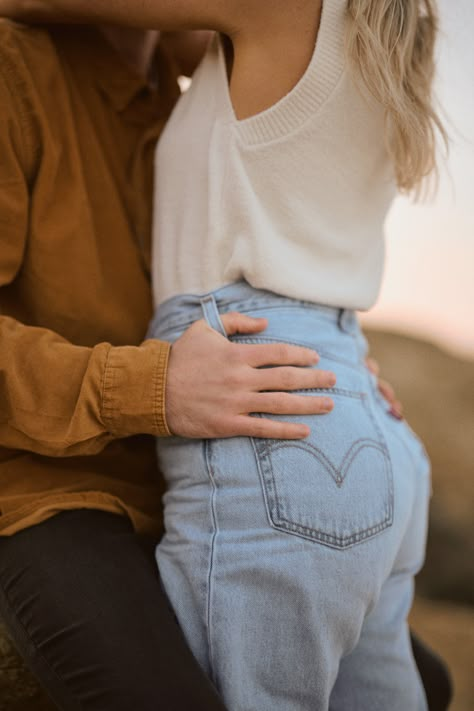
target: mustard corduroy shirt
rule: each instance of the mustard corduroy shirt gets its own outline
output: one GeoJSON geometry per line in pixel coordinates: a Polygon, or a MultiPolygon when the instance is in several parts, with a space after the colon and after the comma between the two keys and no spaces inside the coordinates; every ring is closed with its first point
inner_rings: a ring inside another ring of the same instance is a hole
{"type": "Polygon", "coordinates": [[[158,341],[143,341],[152,309],[149,275],[153,157],[156,141],[179,93],[172,65],[158,52],[156,91],[124,64],[98,31],[90,28],[31,28],[0,20],[0,535],[10,535],[66,509],[93,508],[129,515],[137,531],[158,532],[161,526],[160,499],[162,487],[155,463],[153,437],[168,434],[164,413],[164,389],[169,345],[158,341]]]}

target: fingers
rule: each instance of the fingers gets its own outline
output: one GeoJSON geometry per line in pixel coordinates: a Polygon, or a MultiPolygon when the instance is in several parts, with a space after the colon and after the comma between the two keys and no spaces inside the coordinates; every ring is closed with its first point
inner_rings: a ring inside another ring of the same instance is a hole
{"type": "Polygon", "coordinates": [[[403,406],[401,402],[397,399],[394,389],[389,383],[383,380],[379,379],[378,382],[378,386],[379,390],[382,395],[387,401],[390,406],[391,406],[389,411],[392,416],[399,420],[403,419],[403,406]]]}
{"type": "MultiPolygon", "coordinates": [[[[238,358],[252,367],[259,367],[275,365],[285,365],[306,366],[315,365],[319,360],[319,355],[312,349],[284,343],[264,344],[238,344],[232,344],[234,352],[238,354],[238,358]]],[[[239,334],[251,334],[260,333],[267,328],[268,322],[266,318],[255,318],[236,312],[230,312],[220,316],[222,324],[228,336],[239,334]]]]}
{"type": "Polygon", "coordinates": [[[329,413],[334,407],[334,402],[330,397],[322,396],[316,396],[294,395],[286,393],[259,393],[249,400],[245,409],[249,412],[285,415],[316,415],[329,413]]]}
{"type": "Polygon", "coordinates": [[[297,366],[307,366],[314,365],[319,361],[319,357],[317,353],[311,349],[285,343],[273,343],[271,344],[256,345],[246,344],[234,344],[239,351],[240,357],[247,363],[255,368],[275,365],[280,366],[290,365],[297,366]]]}
{"type": "Polygon", "coordinates": [[[253,389],[257,391],[289,391],[313,389],[330,388],[336,384],[336,375],[330,371],[314,369],[306,369],[288,366],[289,367],[279,367],[264,369],[255,369],[251,371],[252,375],[252,379],[253,389]]]}
{"type": "Polygon", "coordinates": [[[261,438],[278,439],[298,440],[308,437],[310,433],[310,429],[307,425],[282,422],[249,416],[241,416],[239,421],[233,425],[233,429],[238,431],[238,436],[244,436],[261,438]]]}
{"type": "Polygon", "coordinates": [[[379,379],[378,382],[378,387],[380,392],[385,399],[392,405],[395,403],[396,399],[395,392],[392,386],[385,380],[379,379]]]}
{"type": "Polygon", "coordinates": [[[370,372],[377,377],[377,385],[381,394],[391,407],[389,413],[397,419],[403,419],[403,407],[401,402],[397,398],[393,387],[386,381],[379,378],[380,368],[378,363],[373,357],[368,357],[366,360],[366,365],[370,372]]]}
{"type": "Polygon", "coordinates": [[[375,359],[371,357],[367,357],[365,362],[367,367],[372,374],[378,377],[379,376],[380,368],[378,363],[375,359]]]}
{"type": "MultiPolygon", "coordinates": [[[[253,415],[265,412],[277,415],[317,415],[329,412],[333,406],[329,389],[336,383],[333,373],[312,368],[318,361],[318,355],[310,349],[283,343],[272,343],[260,345],[237,343],[228,340],[210,327],[201,319],[188,328],[172,345],[168,365],[166,389],[166,418],[170,431],[179,436],[203,439],[241,435],[282,439],[301,439],[309,435],[309,425],[292,422],[280,422],[253,415]],[[318,397],[293,393],[288,391],[327,388],[329,395],[317,393],[318,397]]],[[[266,327],[266,319],[256,319],[237,313],[223,314],[223,324],[227,333],[258,333],[266,327]]]]}
{"type": "Polygon", "coordinates": [[[267,327],[268,323],[267,319],[263,318],[255,318],[236,312],[231,312],[221,315],[221,321],[227,334],[228,335],[252,333],[258,333],[262,331],[267,327]]]}

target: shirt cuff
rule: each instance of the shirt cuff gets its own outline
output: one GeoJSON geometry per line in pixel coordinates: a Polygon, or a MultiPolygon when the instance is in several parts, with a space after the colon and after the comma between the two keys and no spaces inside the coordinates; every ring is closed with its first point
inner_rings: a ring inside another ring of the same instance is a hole
{"type": "Polygon", "coordinates": [[[114,437],[125,437],[137,434],[152,434],[159,437],[170,436],[165,414],[165,387],[170,348],[170,343],[153,339],[145,341],[140,347],[127,346],[111,347],[108,354],[103,376],[101,413],[103,424],[114,437]]]}

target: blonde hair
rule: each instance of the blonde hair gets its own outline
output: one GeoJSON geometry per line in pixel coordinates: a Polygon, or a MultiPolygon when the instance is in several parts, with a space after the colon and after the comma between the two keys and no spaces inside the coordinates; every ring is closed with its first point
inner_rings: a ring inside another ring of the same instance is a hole
{"type": "Polygon", "coordinates": [[[393,162],[398,187],[404,192],[419,188],[424,177],[436,170],[436,132],[440,134],[446,146],[447,142],[446,133],[433,105],[432,90],[434,71],[434,49],[438,26],[438,21],[433,0],[347,0],[350,20],[347,35],[347,49],[365,85],[371,93],[385,108],[387,150],[393,162]]]}

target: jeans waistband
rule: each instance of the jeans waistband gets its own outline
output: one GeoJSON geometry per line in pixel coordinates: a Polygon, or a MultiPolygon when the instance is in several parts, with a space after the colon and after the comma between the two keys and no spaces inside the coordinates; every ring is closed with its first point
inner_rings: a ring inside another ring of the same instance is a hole
{"type": "Polygon", "coordinates": [[[161,304],[157,310],[150,328],[150,332],[156,331],[158,324],[161,332],[173,328],[185,328],[201,318],[214,319],[214,327],[218,330],[222,330],[222,324],[219,324],[218,315],[231,311],[247,312],[261,309],[286,308],[303,309],[307,312],[313,311],[333,323],[338,325],[344,332],[354,334],[360,330],[354,310],[329,306],[287,297],[266,290],[255,288],[244,281],[239,281],[204,294],[184,294],[172,297],[161,304]]]}

